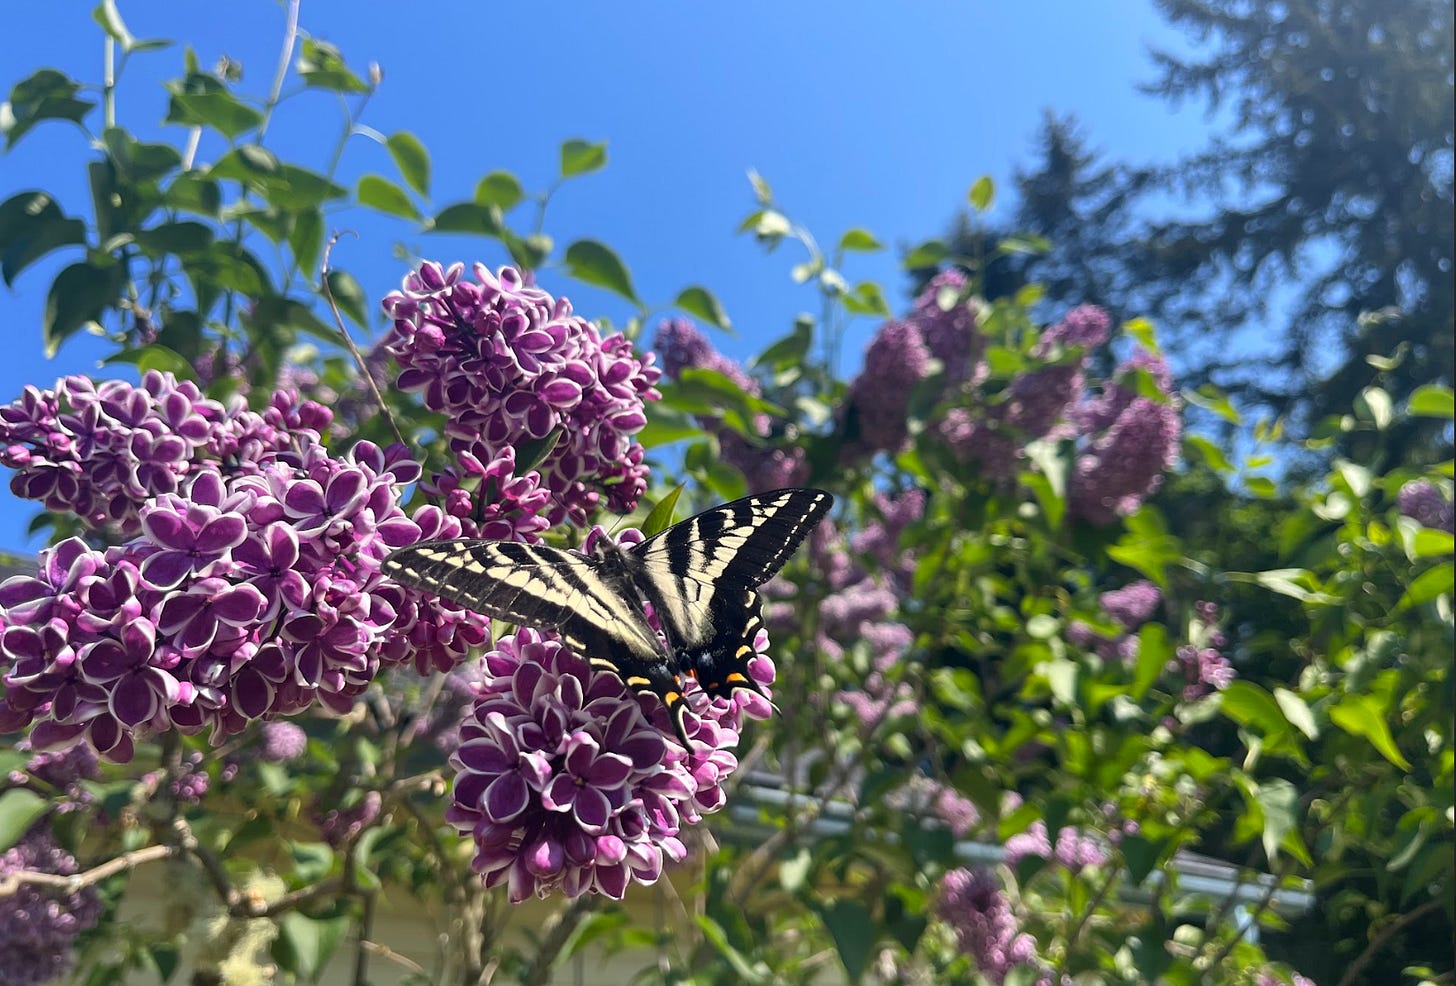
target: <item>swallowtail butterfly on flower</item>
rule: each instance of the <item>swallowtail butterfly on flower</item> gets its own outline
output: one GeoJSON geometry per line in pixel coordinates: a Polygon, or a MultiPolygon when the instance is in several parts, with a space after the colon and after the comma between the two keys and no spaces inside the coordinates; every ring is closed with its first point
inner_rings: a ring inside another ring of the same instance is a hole
{"type": "Polygon", "coordinates": [[[778,572],[832,505],[832,495],[820,490],[791,488],[745,497],[695,515],[635,545],[623,547],[602,538],[590,555],[520,542],[467,539],[427,541],[393,551],[382,563],[383,574],[499,620],[555,631],[595,667],[611,671],[636,692],[655,695],[665,706],[680,742],[691,751],[684,722],[683,674],[693,677],[709,696],[729,697],[739,688],[762,694],[747,668],[761,623],[758,587],[778,572]],[[666,640],[666,648],[648,623],[643,602],[651,603],[666,640]]]}

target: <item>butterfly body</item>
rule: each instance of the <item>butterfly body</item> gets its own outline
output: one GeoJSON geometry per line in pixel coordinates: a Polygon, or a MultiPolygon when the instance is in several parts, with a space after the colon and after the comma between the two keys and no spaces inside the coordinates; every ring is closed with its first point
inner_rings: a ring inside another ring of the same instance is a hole
{"type": "Polygon", "coordinates": [[[599,538],[590,555],[517,542],[464,539],[425,542],[396,550],[381,563],[384,574],[500,620],[555,631],[595,667],[611,671],[636,692],[653,694],[664,704],[679,740],[690,750],[685,722],[684,675],[693,677],[709,696],[729,696],[739,688],[763,694],[747,669],[761,624],[758,588],[778,571],[833,504],[829,493],[811,489],[785,489],[740,499],[695,515],[638,544],[624,546],[599,538]],[[647,619],[649,603],[662,631],[661,640],[647,619]]]}

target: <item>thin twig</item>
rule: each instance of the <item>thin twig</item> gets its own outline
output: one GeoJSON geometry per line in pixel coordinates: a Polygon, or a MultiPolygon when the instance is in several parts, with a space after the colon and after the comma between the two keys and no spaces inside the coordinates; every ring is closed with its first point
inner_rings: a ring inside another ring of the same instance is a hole
{"type": "Polygon", "coordinates": [[[403,434],[381,394],[368,364],[349,334],[329,285],[330,261],[332,250],[342,234],[336,231],[330,238],[324,250],[320,274],[321,289],[335,321],[340,336],[353,358],[385,420],[399,444],[406,444],[403,434]]]}
{"type": "Polygon", "coordinates": [[[65,875],[25,870],[14,871],[0,878],[0,898],[15,894],[26,884],[52,887],[70,893],[95,884],[119,872],[137,867],[141,864],[178,855],[181,851],[180,847],[168,845],[154,845],[141,849],[127,852],[83,872],[71,875],[65,875]]]}
{"type": "Polygon", "coordinates": [[[600,899],[597,895],[583,895],[574,899],[570,905],[557,911],[548,919],[544,928],[544,934],[533,961],[521,979],[522,986],[544,986],[561,950],[582,921],[594,911],[600,899]]]}
{"type": "Polygon", "coordinates": [[[1443,902],[1438,898],[1432,898],[1413,910],[1404,914],[1384,927],[1379,934],[1374,937],[1351,965],[1339,981],[1338,986],[1348,986],[1355,982],[1377,952],[1393,937],[1426,914],[1443,906],[1443,902]]]}
{"type": "Polygon", "coordinates": [[[361,940],[360,946],[372,954],[400,966],[417,975],[424,976],[427,970],[421,965],[408,957],[396,952],[386,945],[369,940],[361,940]]]}

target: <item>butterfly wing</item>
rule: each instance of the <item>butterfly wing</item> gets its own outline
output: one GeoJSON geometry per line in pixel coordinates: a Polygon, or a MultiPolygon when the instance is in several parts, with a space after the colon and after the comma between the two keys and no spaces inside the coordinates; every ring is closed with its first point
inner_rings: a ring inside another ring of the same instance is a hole
{"type": "Polygon", "coordinates": [[[476,612],[514,624],[557,631],[566,644],[600,668],[610,670],[636,691],[654,693],[672,710],[670,695],[682,700],[669,660],[648,624],[634,592],[606,574],[599,560],[550,547],[503,541],[456,539],[423,542],[393,551],[381,564],[382,572],[396,580],[453,601],[476,612]]]}
{"type": "Polygon", "coordinates": [[[747,670],[753,639],[761,625],[758,587],[778,572],[833,504],[832,495],[816,489],[785,489],[742,498],[691,517],[633,548],[631,553],[637,562],[634,578],[643,594],[652,602],[682,670],[693,675],[710,695],[728,695],[738,688],[759,691],[747,670]]]}

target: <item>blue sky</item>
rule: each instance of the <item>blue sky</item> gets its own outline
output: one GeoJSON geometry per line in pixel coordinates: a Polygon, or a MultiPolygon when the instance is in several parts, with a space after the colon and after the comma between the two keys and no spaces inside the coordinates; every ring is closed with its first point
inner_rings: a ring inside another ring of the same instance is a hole
{"type": "MultiPolygon", "coordinates": [[[[788,244],[770,256],[734,229],[754,205],[745,173],[754,168],[771,183],[782,205],[826,246],[851,226],[867,227],[892,248],[941,234],[977,176],[989,173],[1001,188],[997,209],[1010,209],[1009,178],[1029,158],[1044,111],[1076,114],[1093,146],[1128,161],[1166,161],[1205,142],[1210,125],[1196,105],[1175,110],[1136,89],[1154,77],[1149,48],[1187,48],[1145,0],[1102,3],[870,2],[562,4],[395,3],[303,0],[302,29],[339,47],[356,71],[378,61],[385,75],[361,122],[383,133],[413,131],[433,155],[433,207],[470,198],[479,176],[496,169],[512,170],[530,190],[542,190],[555,176],[559,144],[570,137],[608,142],[608,168],[569,184],[552,200],[545,223],[560,249],[580,236],[606,241],[629,264],[640,296],[662,306],[687,284],[706,284],[722,299],[738,333],[716,339],[722,349],[742,358],[788,330],[797,312],[817,309],[816,297],[787,274],[802,257],[788,244]]],[[[243,64],[245,92],[265,92],[277,64],[285,13],[273,0],[202,4],[121,3],[120,10],[134,36],[169,38],[192,47],[205,67],[224,55],[243,64]]],[[[38,68],[52,66],[88,83],[102,78],[102,42],[87,3],[20,4],[5,11],[10,43],[0,49],[2,90],[38,68]]],[[[10,401],[27,383],[48,386],[63,373],[96,372],[97,341],[75,336],[52,361],[43,356],[39,326],[48,280],[75,256],[54,254],[0,293],[9,354],[0,364],[0,400],[10,401]]],[[[427,236],[355,210],[330,220],[361,235],[342,243],[334,262],[359,278],[373,301],[395,286],[406,269],[397,247],[441,260],[504,262],[494,242],[427,236]]],[[[0,200],[31,187],[54,192],[68,213],[88,215],[85,138],[72,127],[48,123],[0,159],[0,200]]],[[[181,142],[183,131],[160,126],[166,103],[161,81],[181,75],[182,46],[136,56],[124,67],[119,98],[119,122],[147,138],[181,142]]],[[[341,121],[331,97],[306,92],[284,103],[266,141],[282,158],[322,168],[333,147],[341,121]]],[[[583,288],[547,268],[542,286],[570,296],[582,313],[622,321],[631,312],[619,299],[583,288]]],[[[899,310],[905,286],[894,251],[857,257],[845,270],[850,280],[877,279],[899,310]]],[[[0,549],[33,550],[40,545],[24,533],[35,506],[0,492],[0,549]]],[[[353,137],[338,174],[343,185],[370,171],[395,176],[386,152],[365,137],[353,137]]],[[[846,350],[854,360],[875,325],[862,319],[847,336],[846,350]]]]}

